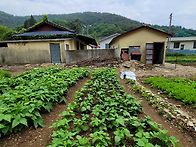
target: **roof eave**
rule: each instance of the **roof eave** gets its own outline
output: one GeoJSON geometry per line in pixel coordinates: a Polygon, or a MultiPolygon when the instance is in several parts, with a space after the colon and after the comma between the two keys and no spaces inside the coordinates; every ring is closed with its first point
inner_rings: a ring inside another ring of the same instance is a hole
{"type": "Polygon", "coordinates": [[[129,33],[137,30],[143,28],[149,28],[164,34],[170,37],[172,37],[172,34],[159,30],[152,27],[145,25],[141,25],[143,26],[140,26],[125,32],[113,38],[109,44],[110,45],[118,38],[129,33]]]}
{"type": "Polygon", "coordinates": [[[19,43],[22,42],[20,43],[25,42],[41,42],[54,41],[60,41],[69,40],[73,38],[57,38],[55,39],[36,39],[22,40],[10,40],[0,41],[0,43],[19,43]]]}

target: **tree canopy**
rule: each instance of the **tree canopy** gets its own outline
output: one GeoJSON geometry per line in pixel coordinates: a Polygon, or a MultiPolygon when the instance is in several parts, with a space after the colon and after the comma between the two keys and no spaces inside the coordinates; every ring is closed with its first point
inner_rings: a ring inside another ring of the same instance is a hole
{"type": "Polygon", "coordinates": [[[0,40],[4,40],[10,36],[14,31],[11,29],[5,26],[0,25],[0,40]]]}
{"type": "Polygon", "coordinates": [[[35,18],[31,15],[29,19],[25,20],[24,24],[24,28],[26,28],[26,29],[34,25],[36,22],[35,18]]]}
{"type": "MultiPolygon", "coordinates": [[[[141,22],[129,19],[125,17],[118,15],[109,13],[89,12],[83,12],[83,13],[61,14],[48,14],[47,19],[48,19],[66,27],[74,30],[78,33],[86,35],[89,35],[97,39],[116,33],[121,33],[143,24],[141,22]]],[[[38,15],[30,17],[26,16],[14,16],[0,11],[0,25],[8,26],[9,27],[14,28],[18,28],[17,30],[23,29],[24,21],[31,19],[32,22],[33,19],[39,20],[43,20],[42,19],[44,15],[38,15]]],[[[172,26],[172,32],[174,36],[184,36],[182,37],[196,36],[196,30],[190,29],[185,28],[180,26],[172,26]]],[[[167,32],[168,30],[168,26],[151,25],[151,26],[156,28],[167,32]]],[[[34,23],[30,23],[30,25],[32,26],[32,24],[34,23]]]]}

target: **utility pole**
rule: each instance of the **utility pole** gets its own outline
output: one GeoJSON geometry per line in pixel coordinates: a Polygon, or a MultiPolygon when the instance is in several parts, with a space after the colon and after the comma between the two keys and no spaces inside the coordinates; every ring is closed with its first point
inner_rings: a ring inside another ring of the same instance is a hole
{"type": "MultiPolygon", "coordinates": [[[[168,33],[171,35],[172,33],[172,23],[173,13],[171,13],[169,19],[169,26],[168,33]]],[[[170,48],[171,36],[169,36],[168,38],[167,49],[168,50],[170,48]]],[[[176,63],[175,65],[175,70],[176,68],[176,63]]],[[[176,62],[177,62],[177,61],[176,60],[176,62]]]]}
{"type": "MultiPolygon", "coordinates": [[[[173,14],[171,12],[170,16],[169,27],[169,33],[172,34],[172,22],[173,14]]],[[[170,48],[171,37],[169,37],[168,40],[168,45],[170,48]]],[[[177,66],[177,53],[176,55],[175,68],[176,70],[177,66]]]]}
{"type": "MultiPolygon", "coordinates": [[[[168,33],[171,35],[172,33],[172,27],[171,29],[172,23],[172,16],[173,18],[172,14],[173,16],[172,12],[170,15],[169,22],[169,26],[168,33]]],[[[169,35],[168,40],[167,49],[171,48],[170,47],[171,36],[170,37],[169,35]]]]}
{"type": "Polygon", "coordinates": [[[171,29],[172,21],[173,14],[171,12],[170,16],[169,27],[169,33],[171,34],[172,33],[171,29]]]}

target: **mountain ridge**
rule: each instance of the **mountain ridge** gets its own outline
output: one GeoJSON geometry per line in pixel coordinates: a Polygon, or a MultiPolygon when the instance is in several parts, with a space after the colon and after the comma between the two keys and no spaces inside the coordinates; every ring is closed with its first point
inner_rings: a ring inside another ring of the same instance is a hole
{"type": "MultiPolygon", "coordinates": [[[[88,30],[90,35],[96,38],[101,38],[105,36],[110,35],[114,33],[121,33],[131,29],[135,27],[137,27],[143,24],[144,23],[134,20],[130,19],[120,15],[104,12],[76,12],[78,13],[62,14],[48,14],[49,21],[50,20],[56,22],[60,22],[62,25],[66,24],[65,22],[69,21],[78,20],[77,19],[81,21],[82,25],[89,27],[87,31],[86,30],[88,36],[88,30]]],[[[25,20],[31,16],[15,16],[2,11],[0,11],[0,25],[3,25],[14,29],[23,25],[25,20]]],[[[187,29],[183,27],[179,26],[172,26],[172,28],[174,36],[196,36],[196,30],[191,29],[187,29]]],[[[152,26],[163,31],[168,31],[168,26],[152,25],[150,26],[152,26]]],[[[37,21],[41,20],[44,15],[33,15],[34,17],[37,21]]]]}

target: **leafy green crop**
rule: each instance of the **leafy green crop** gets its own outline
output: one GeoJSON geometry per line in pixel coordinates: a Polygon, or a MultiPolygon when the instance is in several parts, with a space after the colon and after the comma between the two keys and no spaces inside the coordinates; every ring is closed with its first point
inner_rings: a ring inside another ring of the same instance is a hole
{"type": "Polygon", "coordinates": [[[175,146],[176,142],[176,139],[167,135],[167,132],[159,128],[159,126],[147,117],[139,120],[138,115],[141,111],[141,107],[139,103],[131,96],[125,93],[116,76],[116,71],[113,69],[103,68],[93,71],[91,80],[89,80],[81,90],[76,93],[74,102],[69,105],[66,111],[61,114],[62,119],[55,122],[52,126],[55,130],[52,136],[52,141],[50,147],[67,146],[71,147],[80,146],[95,146],[99,147],[106,146],[143,146],[147,143],[148,146],[175,146]]]}
{"type": "Polygon", "coordinates": [[[0,135],[6,135],[15,132],[20,131],[23,127],[31,125],[35,127],[41,126],[42,128],[44,125],[43,120],[40,113],[45,111],[50,112],[52,109],[54,104],[66,101],[65,95],[69,87],[75,84],[77,80],[87,75],[87,70],[83,68],[77,68],[61,70],[60,68],[56,68],[40,68],[29,71],[16,77],[11,78],[7,81],[1,81],[1,84],[5,84],[0,86],[1,95],[0,96],[0,135]]]}
{"type": "Polygon", "coordinates": [[[11,73],[9,73],[9,72],[4,70],[0,70],[0,80],[3,78],[7,78],[11,77],[11,73]]]}
{"type": "Polygon", "coordinates": [[[182,101],[187,104],[196,104],[196,82],[187,79],[181,78],[174,78],[156,77],[150,77],[146,79],[145,78],[145,83],[151,84],[154,87],[156,87],[162,90],[168,94],[169,96],[174,97],[174,98],[182,101]]]}

